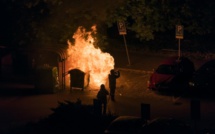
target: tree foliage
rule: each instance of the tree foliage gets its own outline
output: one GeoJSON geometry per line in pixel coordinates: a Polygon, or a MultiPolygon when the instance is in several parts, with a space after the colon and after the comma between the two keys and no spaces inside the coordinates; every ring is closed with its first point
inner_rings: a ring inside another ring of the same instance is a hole
{"type": "Polygon", "coordinates": [[[38,29],[37,27],[48,14],[48,12],[47,5],[42,1],[36,0],[32,1],[28,0],[19,0],[21,1],[13,0],[4,0],[2,1],[1,2],[1,19],[2,17],[1,26],[1,33],[2,37],[1,42],[2,43],[6,45],[16,46],[22,46],[27,44],[31,42],[32,43],[38,35],[37,34],[38,29]]]}
{"type": "Polygon", "coordinates": [[[1,16],[0,29],[1,29],[0,34],[1,44],[9,44],[12,46],[23,46],[34,45],[38,47],[42,46],[57,47],[56,44],[64,44],[66,47],[68,39],[72,41],[73,34],[79,26],[84,26],[88,31],[92,25],[97,25],[98,32],[97,39],[98,39],[97,44],[104,48],[107,44],[106,41],[108,37],[106,31],[111,28],[106,27],[116,25],[117,20],[124,20],[127,26],[128,32],[135,34],[138,39],[142,41],[147,41],[157,39],[162,39],[160,35],[168,34],[170,30],[172,35],[176,24],[180,24],[184,26],[186,36],[190,38],[194,35],[206,35],[214,32],[214,16],[215,8],[214,10],[215,2],[212,0],[203,1],[197,0],[118,0],[114,1],[106,0],[103,1],[99,0],[27,0],[1,0],[0,3],[1,16]]]}
{"type": "Polygon", "coordinates": [[[109,12],[109,19],[108,25],[111,26],[119,20],[124,20],[127,24],[127,28],[132,31],[136,32],[136,37],[142,40],[153,40],[155,33],[160,32],[165,32],[169,30],[174,30],[176,25],[180,24],[184,26],[186,32],[190,34],[200,34],[202,35],[210,33],[214,31],[214,12],[215,12],[214,8],[215,2],[211,1],[212,0],[207,1],[193,0],[139,0],[126,0],[126,2],[120,7],[113,11],[109,12]]]}
{"type": "Polygon", "coordinates": [[[98,0],[94,1],[90,0],[31,0],[2,0],[0,4],[1,4],[1,16],[4,22],[1,22],[1,34],[4,35],[4,42],[16,46],[34,45],[37,47],[44,46],[55,47],[56,44],[62,44],[67,45],[67,41],[68,39],[72,40],[73,33],[76,31],[79,26],[83,26],[88,30],[90,30],[91,26],[96,25],[98,30],[98,34],[99,42],[96,44],[106,45],[105,41],[107,38],[105,34],[107,27],[105,23],[106,19],[106,9],[111,8],[113,4],[109,0],[102,1],[98,0]]]}
{"type": "Polygon", "coordinates": [[[14,0],[2,0],[1,3],[1,21],[0,25],[1,31],[1,43],[7,45],[14,46],[12,47],[22,46],[34,41],[34,38],[38,35],[36,34],[37,30],[36,25],[37,25],[42,22],[43,19],[48,16],[48,11],[46,3],[43,2],[45,1],[36,0],[32,1],[28,0],[18,0],[20,1],[14,0]]]}

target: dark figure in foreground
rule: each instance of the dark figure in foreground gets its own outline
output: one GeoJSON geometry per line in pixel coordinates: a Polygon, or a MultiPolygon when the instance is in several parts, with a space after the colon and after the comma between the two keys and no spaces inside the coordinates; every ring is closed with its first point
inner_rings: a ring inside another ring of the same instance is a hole
{"type": "Polygon", "coordinates": [[[110,72],[109,77],[108,75],[109,81],[110,95],[112,101],[115,101],[115,95],[116,83],[116,79],[120,77],[120,72],[118,71],[114,71],[114,70],[113,68],[110,72]]]}
{"type": "Polygon", "coordinates": [[[97,94],[97,98],[101,103],[103,107],[103,114],[105,115],[106,114],[107,104],[107,95],[109,95],[109,93],[105,87],[105,86],[103,83],[100,87],[100,89],[98,93],[97,94]]]}

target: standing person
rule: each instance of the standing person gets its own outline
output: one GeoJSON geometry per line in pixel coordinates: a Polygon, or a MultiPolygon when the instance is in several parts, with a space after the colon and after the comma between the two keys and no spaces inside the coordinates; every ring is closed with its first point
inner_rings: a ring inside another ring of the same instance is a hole
{"type": "Polygon", "coordinates": [[[109,77],[108,75],[109,81],[110,95],[112,101],[115,101],[115,95],[116,83],[116,79],[120,77],[120,72],[118,71],[114,71],[114,70],[113,68],[110,72],[109,77]]]}
{"type": "Polygon", "coordinates": [[[106,114],[107,104],[107,95],[109,95],[109,93],[107,89],[106,89],[104,84],[101,84],[100,87],[100,89],[98,93],[97,94],[97,98],[101,103],[103,106],[103,114],[105,115],[106,114]]]}

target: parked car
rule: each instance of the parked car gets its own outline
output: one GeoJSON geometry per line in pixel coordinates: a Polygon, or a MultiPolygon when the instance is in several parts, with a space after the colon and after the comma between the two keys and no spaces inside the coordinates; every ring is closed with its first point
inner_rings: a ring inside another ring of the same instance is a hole
{"type": "Polygon", "coordinates": [[[209,95],[213,95],[215,92],[214,87],[215,89],[215,59],[214,59],[212,60],[211,60],[205,63],[199,68],[195,71],[192,78],[189,83],[190,88],[193,94],[194,93],[198,93],[202,95],[205,94],[209,95]]]}
{"type": "Polygon", "coordinates": [[[150,77],[148,85],[148,88],[155,91],[161,92],[172,91],[170,92],[186,91],[189,86],[189,81],[191,78],[195,70],[194,65],[192,61],[186,57],[182,57],[174,56],[172,57],[170,57],[161,62],[159,66],[156,68],[150,77]]]}
{"type": "Polygon", "coordinates": [[[157,118],[150,121],[146,124],[144,124],[140,132],[142,134],[191,134],[193,133],[190,125],[181,120],[176,119],[172,118],[165,118],[159,117],[161,118],[157,118]]]}
{"type": "Polygon", "coordinates": [[[141,128],[144,124],[147,121],[144,121],[140,118],[142,117],[130,116],[120,116],[118,117],[112,121],[108,127],[105,131],[104,133],[107,134],[138,134],[140,132],[141,128]]]}

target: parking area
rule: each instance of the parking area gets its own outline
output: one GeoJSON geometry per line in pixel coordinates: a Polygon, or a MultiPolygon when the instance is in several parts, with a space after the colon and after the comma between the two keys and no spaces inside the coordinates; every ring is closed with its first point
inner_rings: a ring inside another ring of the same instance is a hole
{"type": "MultiPolygon", "coordinates": [[[[122,63],[115,68],[121,71],[121,77],[117,81],[116,102],[108,101],[108,112],[119,115],[141,116],[141,105],[142,103],[150,105],[150,118],[152,119],[158,117],[172,117],[181,119],[191,123],[195,121],[191,120],[190,111],[190,104],[191,100],[199,100],[199,98],[184,98],[180,96],[170,96],[160,95],[153,92],[147,89],[147,81],[153,68],[160,63],[158,62],[165,57],[151,57],[143,56],[138,59],[134,59],[132,66],[126,66],[127,60],[121,61],[122,63]],[[136,63],[135,60],[139,60],[136,63]]],[[[58,106],[58,102],[62,102],[66,100],[71,101],[76,101],[79,97],[83,104],[93,104],[93,100],[96,96],[98,89],[87,89],[83,91],[79,90],[74,90],[72,91],[68,90],[61,92],[53,94],[34,94],[30,93],[25,95],[23,85],[19,85],[20,87],[16,90],[22,90],[21,94],[13,94],[12,92],[6,96],[0,95],[0,130],[9,129],[30,122],[34,122],[46,117],[52,113],[50,109],[58,106]]],[[[215,101],[205,99],[200,101],[201,120],[196,121],[195,124],[202,127],[206,126],[210,127],[214,125],[215,114],[215,101]]],[[[26,92],[32,89],[28,87],[26,92]]],[[[116,58],[116,63],[120,60],[116,58]]]]}
{"type": "MultiPolygon", "coordinates": [[[[158,117],[171,117],[178,118],[184,120],[188,122],[193,122],[190,117],[190,101],[197,98],[183,98],[179,96],[166,96],[157,94],[151,91],[146,89],[146,81],[148,77],[147,73],[143,72],[142,73],[133,71],[129,71],[121,70],[122,75],[118,82],[116,93],[116,102],[108,101],[108,112],[118,115],[122,115],[141,116],[141,103],[150,104],[150,118],[152,119],[158,117]]],[[[72,92],[68,90],[63,92],[52,94],[45,94],[37,95],[39,94],[19,95],[13,95],[5,97],[0,96],[0,119],[1,117],[0,123],[1,129],[12,128],[32,121],[34,122],[46,117],[52,113],[51,108],[54,108],[58,106],[58,102],[62,102],[66,100],[74,102],[79,98],[83,104],[93,104],[93,100],[96,95],[98,90],[91,89],[87,89],[83,91],[79,90],[73,90],[72,92]]],[[[199,123],[204,123],[208,125],[213,125],[213,121],[215,118],[214,112],[215,114],[215,101],[205,100],[201,100],[201,120],[199,123]]]]}

